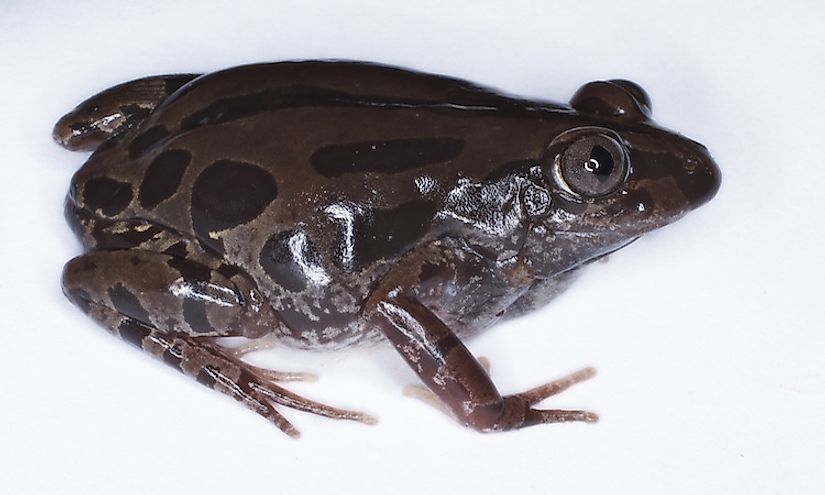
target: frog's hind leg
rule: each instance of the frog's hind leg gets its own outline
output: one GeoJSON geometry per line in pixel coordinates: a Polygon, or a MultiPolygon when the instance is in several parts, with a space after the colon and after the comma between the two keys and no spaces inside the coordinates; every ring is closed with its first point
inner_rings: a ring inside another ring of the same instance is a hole
{"type": "Polygon", "coordinates": [[[275,407],[282,406],[327,417],[373,423],[374,419],[366,414],[328,406],[302,397],[289,391],[274,382],[288,378],[295,378],[295,374],[272,372],[247,364],[215,340],[221,336],[260,336],[265,328],[271,330],[278,324],[277,317],[268,306],[254,303],[261,300],[260,294],[251,293],[255,288],[241,288],[219,272],[193,261],[155,252],[125,249],[118,251],[89,253],[72,260],[65,266],[63,280],[64,292],[75,304],[110,331],[202,383],[234,398],[273,423],[290,436],[297,436],[298,432],[275,407]]]}
{"type": "Polygon", "coordinates": [[[53,129],[53,138],[63,147],[73,151],[78,150],[91,151],[111,137],[139,123],[151,114],[155,108],[179,88],[201,74],[174,74],[147,77],[123,83],[105,90],[85,100],[58,121],[53,129]]]}

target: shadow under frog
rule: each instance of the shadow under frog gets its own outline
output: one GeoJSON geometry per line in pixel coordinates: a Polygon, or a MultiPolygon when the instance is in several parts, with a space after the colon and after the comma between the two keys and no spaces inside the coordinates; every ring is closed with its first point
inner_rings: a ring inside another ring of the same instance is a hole
{"type": "Polygon", "coordinates": [[[644,233],[670,223],[709,200],[718,190],[720,173],[704,146],[653,124],[649,96],[633,82],[618,80],[586,83],[566,106],[505,96],[461,80],[364,63],[308,61],[251,65],[214,73],[156,76],[125,83],[89,98],[57,123],[53,136],[65,148],[95,151],[73,178],[66,202],[67,219],[87,252],[66,264],[63,277],[64,292],[76,305],[112,332],[202,383],[239,400],[292,436],[298,432],[277,409],[281,406],[332,417],[371,422],[371,416],[324,405],[293,394],[278,383],[307,376],[264,369],[243,362],[242,353],[270,341],[312,349],[327,349],[386,339],[458,421],[480,431],[510,430],[540,423],[597,420],[593,412],[535,409],[536,403],[594,374],[589,368],[520,394],[502,396],[460,338],[542,305],[567,286],[578,267],[624,246],[644,233]],[[250,346],[230,350],[217,341],[227,335],[255,339],[250,346]]]}

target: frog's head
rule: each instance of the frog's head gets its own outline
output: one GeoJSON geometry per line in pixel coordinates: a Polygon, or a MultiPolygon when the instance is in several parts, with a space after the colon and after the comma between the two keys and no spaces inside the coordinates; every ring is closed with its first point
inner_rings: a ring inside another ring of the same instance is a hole
{"type": "Polygon", "coordinates": [[[552,191],[554,205],[543,223],[555,252],[550,263],[555,271],[573,266],[620,248],[643,234],[673,222],[711,199],[720,186],[720,171],[704,146],[680,135],[657,126],[651,119],[651,104],[647,93],[637,84],[622,80],[593,82],[585,85],[572,97],[571,125],[555,137],[546,149],[542,168],[552,191]]]}

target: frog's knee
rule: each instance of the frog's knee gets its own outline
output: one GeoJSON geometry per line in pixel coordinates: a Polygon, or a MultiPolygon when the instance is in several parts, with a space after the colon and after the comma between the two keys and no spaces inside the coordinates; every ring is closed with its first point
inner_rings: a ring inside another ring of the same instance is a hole
{"type": "Polygon", "coordinates": [[[107,89],[85,100],[59,120],[53,128],[53,139],[63,147],[73,151],[81,150],[93,151],[105,141],[144,120],[170,95],[184,84],[195,78],[198,74],[152,76],[127,82],[107,89]]]}
{"type": "Polygon", "coordinates": [[[81,309],[84,313],[89,314],[92,302],[92,298],[88,291],[84,288],[84,278],[81,274],[79,258],[75,258],[66,264],[63,271],[61,283],[64,295],[76,306],[81,309]]]}
{"type": "Polygon", "coordinates": [[[74,151],[90,151],[95,149],[104,141],[113,135],[115,130],[120,126],[118,121],[123,119],[116,113],[104,114],[100,112],[93,106],[85,106],[81,105],[62,117],[56,124],[53,130],[53,139],[64,148],[74,151]]]}
{"type": "Polygon", "coordinates": [[[105,277],[106,271],[94,257],[89,255],[84,255],[74,258],[65,264],[62,275],[62,286],[63,292],[68,299],[85,313],[90,313],[91,308],[96,305],[106,304],[105,297],[107,282],[105,277]]]}
{"type": "Polygon", "coordinates": [[[67,296],[74,302],[74,300],[69,292],[74,289],[83,289],[87,291],[91,289],[92,283],[96,277],[96,273],[98,270],[98,265],[91,259],[88,256],[84,255],[72,259],[65,264],[62,273],[61,280],[63,289],[67,296]]]}

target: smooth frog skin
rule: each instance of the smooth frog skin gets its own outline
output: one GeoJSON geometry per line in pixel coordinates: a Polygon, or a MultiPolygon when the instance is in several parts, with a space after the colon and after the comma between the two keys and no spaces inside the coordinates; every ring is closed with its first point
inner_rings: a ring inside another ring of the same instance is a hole
{"type": "Polygon", "coordinates": [[[290,393],[275,382],[303,377],[254,367],[241,360],[242,351],[223,348],[216,339],[223,336],[265,338],[308,349],[328,349],[387,339],[458,421],[480,431],[508,430],[539,423],[597,420],[590,412],[535,409],[533,404],[593,374],[590,368],[521,394],[502,396],[459,338],[542,305],[567,286],[577,268],[675,220],[709,200],[719,188],[720,173],[704,146],[654,124],[648,95],[636,84],[622,80],[594,82],[581,87],[567,106],[504,96],[464,81],[381,66],[350,62],[286,62],[239,67],[198,77],[194,74],[156,76],[118,85],[87,100],[56,124],[54,138],[68,149],[96,149],[73,179],[66,203],[67,219],[88,252],[65,265],[63,289],[72,301],[110,331],[205,384],[239,400],[293,436],[298,432],[274,407],[278,405],[333,417],[371,422],[371,416],[326,406],[290,393]]]}

